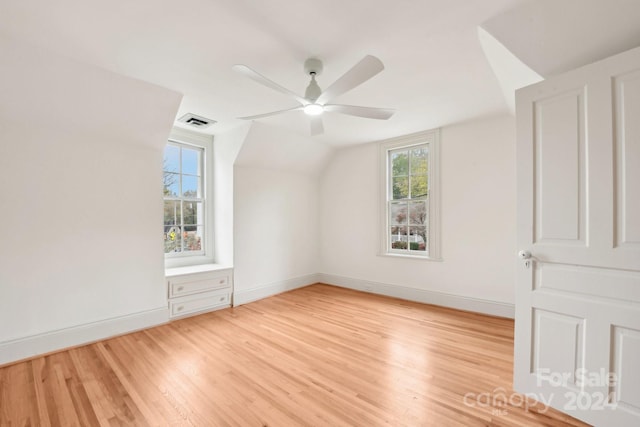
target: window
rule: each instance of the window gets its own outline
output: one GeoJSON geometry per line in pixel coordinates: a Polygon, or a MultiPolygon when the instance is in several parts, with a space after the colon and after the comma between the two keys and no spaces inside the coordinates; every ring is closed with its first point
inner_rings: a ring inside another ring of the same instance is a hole
{"type": "Polygon", "coordinates": [[[206,230],[205,211],[206,205],[204,178],[205,148],[176,141],[169,141],[165,148],[163,161],[164,207],[164,252],[167,257],[198,255],[204,255],[206,230]]]}
{"type": "Polygon", "coordinates": [[[381,246],[383,255],[392,255],[439,259],[439,213],[438,174],[438,131],[428,131],[380,143],[381,199],[385,204],[381,208],[382,221],[381,246]]]}

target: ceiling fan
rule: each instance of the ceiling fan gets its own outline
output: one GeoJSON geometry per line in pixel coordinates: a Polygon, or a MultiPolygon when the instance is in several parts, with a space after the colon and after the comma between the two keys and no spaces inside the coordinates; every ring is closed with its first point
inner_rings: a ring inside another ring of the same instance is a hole
{"type": "Polygon", "coordinates": [[[252,120],[298,110],[304,111],[310,118],[311,135],[318,135],[324,132],[323,120],[321,116],[323,112],[333,112],[366,118],[384,120],[388,119],[395,113],[394,109],[366,107],[328,103],[333,99],[369,80],[384,69],[383,63],[376,57],[370,55],[366,56],[325,90],[321,90],[315,79],[323,71],[323,64],[319,59],[313,58],[307,59],[304,64],[305,73],[309,75],[311,79],[303,97],[263,76],[248,66],[239,64],[231,67],[237,72],[265,86],[291,97],[301,105],[289,109],[239,118],[245,120],[252,120]]]}

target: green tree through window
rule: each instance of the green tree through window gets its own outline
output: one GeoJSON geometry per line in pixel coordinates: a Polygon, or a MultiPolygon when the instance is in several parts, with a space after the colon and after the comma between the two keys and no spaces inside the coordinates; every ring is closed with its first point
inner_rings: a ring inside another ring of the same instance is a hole
{"type": "Polygon", "coordinates": [[[389,166],[389,193],[391,197],[388,201],[389,225],[389,238],[390,250],[399,251],[426,253],[428,246],[428,207],[429,185],[429,154],[428,143],[414,146],[392,150],[388,152],[389,166]]]}

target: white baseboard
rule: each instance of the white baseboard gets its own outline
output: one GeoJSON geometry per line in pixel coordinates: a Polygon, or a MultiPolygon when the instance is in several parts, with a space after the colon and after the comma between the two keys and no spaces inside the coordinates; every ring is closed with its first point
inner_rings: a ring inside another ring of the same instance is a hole
{"type": "Polygon", "coordinates": [[[265,298],[285,292],[319,282],[320,274],[310,274],[307,275],[272,283],[265,285],[245,290],[234,289],[233,302],[233,306],[236,306],[259,300],[265,298]]]}
{"type": "Polygon", "coordinates": [[[425,290],[358,279],[328,274],[320,273],[318,278],[318,282],[366,292],[389,296],[422,303],[431,304],[468,311],[509,318],[514,318],[515,312],[515,306],[511,304],[444,293],[425,290]]]}
{"type": "Polygon", "coordinates": [[[59,350],[93,342],[103,339],[163,324],[169,320],[169,312],[167,308],[160,308],[96,322],[81,325],[8,341],[0,342],[0,366],[6,364],[39,355],[53,352],[59,350]]]}
{"type": "MultiPolygon", "coordinates": [[[[318,273],[298,277],[245,290],[235,290],[233,297],[233,305],[237,306],[316,283],[322,283],[424,303],[510,318],[514,317],[515,310],[513,304],[504,303],[443,293],[328,274],[318,273]]],[[[60,350],[163,324],[169,321],[169,312],[167,308],[161,308],[49,332],[8,341],[0,342],[0,366],[35,356],[60,350]]]]}

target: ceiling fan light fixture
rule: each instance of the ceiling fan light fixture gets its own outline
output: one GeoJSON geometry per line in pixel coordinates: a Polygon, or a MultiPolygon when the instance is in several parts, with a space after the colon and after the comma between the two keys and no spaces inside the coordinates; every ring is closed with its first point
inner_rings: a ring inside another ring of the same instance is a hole
{"type": "Polygon", "coordinates": [[[315,104],[310,104],[306,105],[303,109],[304,113],[311,116],[321,115],[324,111],[324,109],[322,105],[317,104],[313,103],[315,104]]]}

